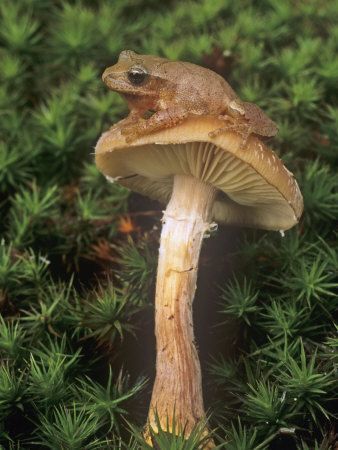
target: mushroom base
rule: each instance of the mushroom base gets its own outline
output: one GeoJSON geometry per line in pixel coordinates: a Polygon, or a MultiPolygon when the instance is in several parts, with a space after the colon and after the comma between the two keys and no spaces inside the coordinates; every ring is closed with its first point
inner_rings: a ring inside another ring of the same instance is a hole
{"type": "MultiPolygon", "coordinates": [[[[155,308],[155,328],[157,352],[156,367],[156,375],[145,434],[146,441],[151,444],[149,426],[157,433],[158,419],[162,429],[169,432],[178,433],[184,429],[185,435],[189,436],[192,430],[205,419],[202,390],[201,369],[194,339],[192,311],[192,304],[196,286],[199,255],[204,234],[210,229],[211,212],[216,190],[210,185],[190,176],[182,175],[175,175],[172,196],[163,217],[163,226],[161,236],[157,277],[155,308]]],[[[214,444],[210,441],[202,448],[213,448],[214,444]]]]}

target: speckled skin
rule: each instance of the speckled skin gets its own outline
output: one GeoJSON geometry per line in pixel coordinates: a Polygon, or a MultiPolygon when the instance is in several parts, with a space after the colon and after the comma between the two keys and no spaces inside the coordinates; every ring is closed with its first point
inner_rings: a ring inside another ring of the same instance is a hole
{"type": "Polygon", "coordinates": [[[172,61],[167,59],[149,55],[139,55],[132,51],[126,49],[120,55],[117,63],[104,71],[102,78],[108,87],[122,95],[127,101],[130,113],[122,122],[123,126],[122,131],[130,142],[143,135],[168,127],[172,127],[190,115],[214,115],[224,120],[224,128],[217,129],[211,134],[216,135],[230,128],[242,135],[244,142],[251,133],[264,137],[274,136],[277,132],[277,125],[255,104],[241,101],[229,84],[219,75],[210,70],[188,62],[172,61]],[[133,83],[128,76],[132,70],[141,71],[145,78],[140,84],[133,83]]]}

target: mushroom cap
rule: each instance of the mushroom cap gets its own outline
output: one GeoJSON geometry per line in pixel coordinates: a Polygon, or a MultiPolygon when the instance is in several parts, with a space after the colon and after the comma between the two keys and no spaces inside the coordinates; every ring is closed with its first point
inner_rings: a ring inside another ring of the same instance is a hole
{"type": "Polygon", "coordinates": [[[115,181],[132,190],[164,203],[170,199],[175,174],[191,175],[213,185],[218,190],[212,212],[212,219],[220,223],[238,225],[269,230],[287,230],[297,223],[303,211],[303,199],[297,183],[293,175],[283,164],[276,154],[259,139],[251,134],[244,147],[242,138],[238,133],[228,130],[215,137],[210,137],[210,132],[224,127],[224,122],[213,116],[192,116],[173,127],[154,132],[127,143],[121,132],[123,121],[112,127],[109,131],[102,134],[96,146],[95,156],[97,167],[110,181],[115,181]]]}

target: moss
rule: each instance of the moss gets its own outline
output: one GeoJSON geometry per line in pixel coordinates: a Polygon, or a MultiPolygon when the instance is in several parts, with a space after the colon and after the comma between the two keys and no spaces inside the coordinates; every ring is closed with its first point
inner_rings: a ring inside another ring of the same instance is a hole
{"type": "MultiPolygon", "coordinates": [[[[151,359],[145,328],[151,330],[153,275],[158,236],[152,227],[159,224],[160,207],[105,181],[93,165],[93,147],[100,133],[126,113],[126,107],[117,95],[106,90],[99,77],[105,67],[115,61],[120,51],[126,48],[199,63],[223,74],[244,100],[257,102],[279,124],[280,134],[271,142],[299,180],[305,201],[305,212],[300,224],[283,238],[272,233],[242,232],[232,256],[234,279],[228,277],[224,259],[219,259],[221,290],[216,287],[215,326],[220,345],[208,349],[209,358],[204,358],[206,398],[213,426],[218,427],[219,444],[225,448],[332,448],[337,346],[333,315],[338,299],[337,170],[337,80],[338,4],[336,0],[233,2],[226,0],[201,0],[160,2],[143,0],[83,1],[3,0],[0,6],[0,137],[0,301],[2,318],[0,324],[0,350],[2,358],[0,398],[1,444],[5,448],[136,448],[139,434],[121,419],[129,412],[128,422],[142,424],[146,415],[147,395],[139,376],[152,373],[137,352],[142,353],[146,361],[151,359]],[[230,362],[222,337],[235,321],[240,331],[233,335],[235,352],[230,362]],[[127,231],[121,224],[121,216],[130,223],[127,231]],[[104,315],[109,296],[109,318],[104,315]],[[134,371],[131,377],[121,367],[134,371]]],[[[184,448],[177,438],[170,448],[184,448]]]]}

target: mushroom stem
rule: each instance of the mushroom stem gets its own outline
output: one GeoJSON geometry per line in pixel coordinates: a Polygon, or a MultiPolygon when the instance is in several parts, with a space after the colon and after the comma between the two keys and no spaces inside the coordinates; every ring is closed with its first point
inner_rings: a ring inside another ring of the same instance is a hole
{"type": "Polygon", "coordinates": [[[205,417],[203,402],[201,372],[200,364],[194,340],[192,309],[192,304],[196,288],[199,255],[204,234],[210,228],[211,211],[216,191],[214,187],[191,176],[175,175],[171,198],[163,217],[163,225],[160,243],[155,306],[155,328],[157,352],[156,367],[156,375],[148,417],[148,423],[156,433],[157,429],[155,414],[157,414],[162,428],[172,433],[172,424],[174,419],[176,433],[184,428],[187,437],[193,428],[205,417]]]}

